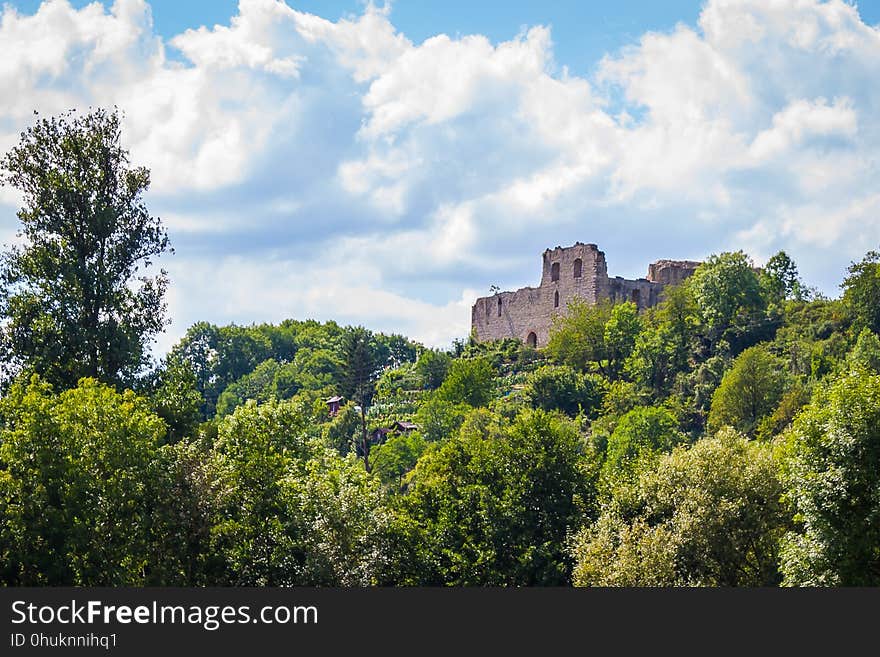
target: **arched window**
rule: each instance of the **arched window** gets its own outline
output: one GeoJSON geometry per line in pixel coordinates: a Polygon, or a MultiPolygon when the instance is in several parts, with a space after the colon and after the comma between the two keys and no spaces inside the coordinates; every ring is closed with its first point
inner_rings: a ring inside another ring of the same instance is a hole
{"type": "Polygon", "coordinates": [[[554,294],[554,307],[557,308],[559,307],[559,293],[557,290],[554,294]]]}
{"type": "Polygon", "coordinates": [[[526,345],[532,348],[536,348],[537,344],[537,337],[535,332],[530,332],[526,339],[526,345]]]}
{"type": "Polygon", "coordinates": [[[498,316],[501,317],[502,313],[502,300],[499,296],[498,301],[498,316]]]}
{"type": "Polygon", "coordinates": [[[579,258],[574,261],[573,266],[573,278],[582,278],[582,260],[579,258]]]}
{"type": "Polygon", "coordinates": [[[551,264],[551,281],[558,281],[560,276],[560,266],[558,262],[551,264]]]}

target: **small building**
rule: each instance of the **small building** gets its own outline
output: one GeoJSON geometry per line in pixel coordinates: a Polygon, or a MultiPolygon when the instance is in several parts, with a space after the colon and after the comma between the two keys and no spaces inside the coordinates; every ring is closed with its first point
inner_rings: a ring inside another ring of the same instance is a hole
{"type": "Polygon", "coordinates": [[[419,429],[418,425],[414,423],[405,421],[395,421],[392,425],[392,429],[398,432],[404,433],[414,431],[419,429]]]}
{"type": "Polygon", "coordinates": [[[335,417],[338,413],[340,409],[340,405],[344,398],[340,396],[334,396],[324,400],[328,405],[329,417],[335,417]]]}
{"type": "Polygon", "coordinates": [[[392,433],[393,429],[381,427],[376,427],[378,428],[373,429],[369,435],[369,440],[372,445],[377,445],[385,442],[389,434],[392,433]]]}

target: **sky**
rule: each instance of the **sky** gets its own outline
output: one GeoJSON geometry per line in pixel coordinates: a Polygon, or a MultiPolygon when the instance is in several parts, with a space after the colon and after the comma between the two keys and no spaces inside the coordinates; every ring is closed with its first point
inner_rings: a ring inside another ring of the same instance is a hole
{"type": "MultiPolygon", "coordinates": [[[[605,252],[610,275],[642,277],[657,258],[698,259],[723,251],[744,249],[758,265],[782,248],[794,258],[806,283],[835,298],[848,265],[880,245],[880,3],[806,0],[731,0],[589,3],[567,0],[485,2],[402,0],[386,4],[339,0],[107,1],[23,0],[2,4],[0,20],[0,153],[14,145],[37,111],[44,115],[115,104],[124,114],[123,140],[133,163],[152,170],[147,206],[166,223],[175,251],[160,260],[172,279],[168,300],[172,324],[156,346],[162,354],[196,321],[237,324],[312,318],[401,333],[432,346],[445,346],[469,333],[471,304],[493,285],[509,290],[539,282],[542,250],[579,241],[596,243],[605,252]]],[[[0,242],[15,241],[19,195],[0,187],[0,242]]]]}

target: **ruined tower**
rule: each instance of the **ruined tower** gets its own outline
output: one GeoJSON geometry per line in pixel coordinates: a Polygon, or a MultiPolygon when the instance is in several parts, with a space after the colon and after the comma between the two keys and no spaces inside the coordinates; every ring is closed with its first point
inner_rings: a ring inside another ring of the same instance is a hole
{"type": "Polygon", "coordinates": [[[690,275],[700,263],[691,261],[660,260],[649,265],[647,278],[632,280],[608,276],[605,255],[595,244],[584,244],[579,242],[572,246],[545,250],[542,257],[542,275],[539,287],[527,287],[511,292],[499,292],[491,296],[478,298],[472,308],[472,329],[478,339],[484,341],[511,337],[518,338],[531,346],[540,347],[546,345],[553,316],[564,312],[567,305],[573,298],[580,298],[593,305],[606,298],[614,302],[633,301],[640,310],[655,305],[664,286],[678,284],[690,275]]]}

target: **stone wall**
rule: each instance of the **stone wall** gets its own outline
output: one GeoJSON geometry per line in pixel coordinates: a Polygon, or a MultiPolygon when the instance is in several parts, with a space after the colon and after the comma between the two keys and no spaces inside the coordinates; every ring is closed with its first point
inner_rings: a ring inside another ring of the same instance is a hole
{"type": "Polygon", "coordinates": [[[699,262],[663,260],[650,264],[647,278],[632,281],[620,277],[608,278],[605,253],[594,244],[584,244],[579,242],[571,247],[548,249],[543,253],[542,275],[539,287],[526,287],[513,292],[500,292],[494,295],[477,299],[472,309],[472,329],[477,339],[482,341],[513,337],[538,347],[546,346],[553,317],[564,311],[569,301],[577,297],[593,304],[607,298],[615,302],[634,301],[640,310],[657,304],[664,285],[679,283],[692,273],[699,262]]]}

